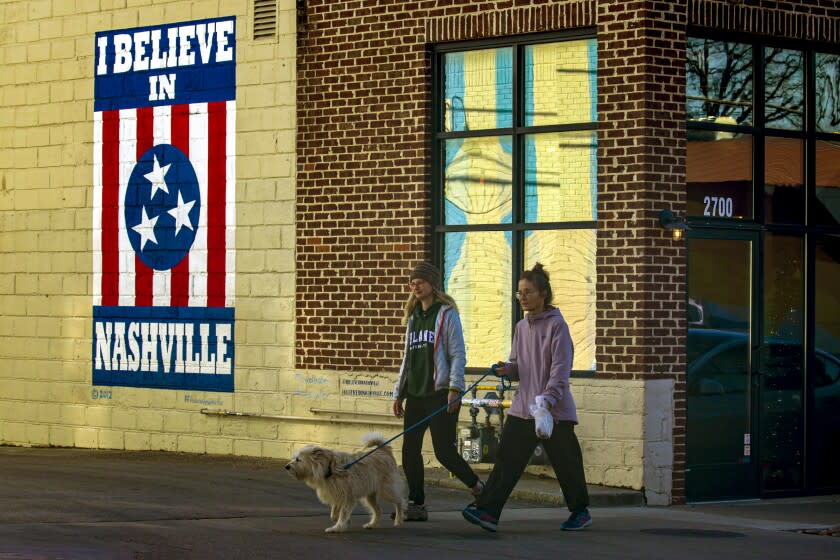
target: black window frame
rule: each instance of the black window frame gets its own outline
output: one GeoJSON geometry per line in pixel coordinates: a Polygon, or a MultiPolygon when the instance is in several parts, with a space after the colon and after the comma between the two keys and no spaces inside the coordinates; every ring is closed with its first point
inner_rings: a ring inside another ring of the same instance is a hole
{"type": "Polygon", "coordinates": [[[752,219],[739,220],[721,218],[686,216],[687,221],[691,227],[723,227],[730,229],[783,232],[795,234],[840,234],[840,225],[826,225],[814,224],[813,210],[816,202],[815,167],[816,163],[816,140],[838,142],[838,135],[830,132],[817,132],[816,125],[815,56],[817,52],[840,55],[840,47],[811,41],[783,39],[701,28],[689,27],[686,37],[749,44],[752,48],[753,78],[753,121],[751,125],[733,125],[705,122],[693,122],[685,119],[687,133],[692,130],[701,131],[743,133],[751,135],[753,139],[753,155],[752,159],[753,181],[751,202],[753,213],[752,219]],[[804,187],[802,195],[805,212],[802,224],[777,223],[767,223],[764,206],[765,168],[765,141],[766,137],[779,137],[803,140],[804,187]],[[765,78],[763,62],[763,54],[766,47],[799,50],[803,52],[804,90],[803,94],[805,115],[801,131],[766,127],[764,98],[765,78]]]}
{"type": "MultiPolygon", "coordinates": [[[[597,40],[596,28],[582,28],[561,32],[537,33],[510,37],[439,44],[431,46],[432,68],[432,221],[432,253],[435,264],[443,270],[443,256],[446,234],[452,232],[472,232],[483,231],[510,232],[512,238],[510,302],[512,307],[510,331],[511,338],[516,324],[524,315],[513,294],[517,289],[519,274],[525,268],[524,257],[525,231],[538,230],[591,229],[597,233],[598,227],[597,215],[595,220],[552,222],[525,222],[525,189],[524,140],[528,134],[581,131],[597,132],[598,124],[597,109],[595,120],[585,123],[525,126],[523,73],[525,62],[524,51],[526,46],[577,40],[597,40]],[[445,193],[444,168],[446,140],[458,138],[510,135],[512,147],[512,215],[510,223],[465,225],[446,225],[445,220],[445,193]],[[446,132],[444,126],[443,95],[445,63],[445,54],[507,47],[513,48],[512,80],[513,84],[512,113],[512,126],[507,128],[492,128],[466,131],[446,132]]],[[[596,370],[573,370],[572,375],[578,377],[595,377],[596,370]]],[[[466,367],[467,373],[481,373],[482,368],[466,367]]]]}

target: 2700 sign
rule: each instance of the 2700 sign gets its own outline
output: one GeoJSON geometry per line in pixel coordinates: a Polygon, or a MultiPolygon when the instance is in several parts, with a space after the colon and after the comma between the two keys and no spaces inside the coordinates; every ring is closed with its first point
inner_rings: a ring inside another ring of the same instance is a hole
{"type": "Polygon", "coordinates": [[[703,215],[710,217],[733,217],[733,199],[729,197],[704,196],[704,208],[703,215]]]}

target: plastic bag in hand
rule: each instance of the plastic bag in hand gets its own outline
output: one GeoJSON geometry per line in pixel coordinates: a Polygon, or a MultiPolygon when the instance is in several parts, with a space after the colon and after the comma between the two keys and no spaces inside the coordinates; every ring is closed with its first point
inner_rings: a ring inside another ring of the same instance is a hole
{"type": "Polygon", "coordinates": [[[530,404],[530,411],[535,420],[535,428],[536,436],[540,439],[547,439],[551,437],[554,422],[552,416],[545,398],[541,396],[537,396],[534,403],[530,404]]]}

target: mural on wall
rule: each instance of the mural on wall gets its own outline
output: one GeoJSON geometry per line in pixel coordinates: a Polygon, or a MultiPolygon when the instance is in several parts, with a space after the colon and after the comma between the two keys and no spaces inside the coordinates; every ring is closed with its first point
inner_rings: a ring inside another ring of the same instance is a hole
{"type": "Polygon", "coordinates": [[[235,17],[102,32],[95,35],[94,95],[93,312],[93,384],[232,392],[234,387],[235,49],[235,17]]]}
{"type": "Polygon", "coordinates": [[[470,230],[446,232],[444,251],[445,289],[458,303],[464,327],[468,366],[478,367],[510,353],[512,303],[511,284],[513,234],[493,226],[514,223],[514,177],[523,173],[523,197],[520,223],[536,225],[524,230],[524,265],[529,268],[540,261],[550,273],[556,302],[568,323],[575,345],[574,370],[595,370],[596,232],[593,228],[546,226],[597,220],[597,134],[595,130],[551,130],[546,127],[582,126],[597,122],[597,43],[593,38],[524,46],[523,52],[522,94],[522,124],[533,129],[518,140],[507,132],[514,127],[515,52],[509,47],[446,53],[444,60],[444,132],[501,131],[498,135],[487,132],[444,140],[445,225],[480,226],[470,230]],[[520,152],[515,156],[517,142],[521,142],[520,152]]]}

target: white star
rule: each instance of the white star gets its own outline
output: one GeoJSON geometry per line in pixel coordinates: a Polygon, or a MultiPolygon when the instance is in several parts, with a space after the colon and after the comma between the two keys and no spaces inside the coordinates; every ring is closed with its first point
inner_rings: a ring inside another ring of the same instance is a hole
{"type": "Polygon", "coordinates": [[[161,167],[157,159],[156,155],[154,155],[153,169],[152,172],[145,174],[144,177],[151,182],[152,187],[151,196],[153,199],[158,189],[162,190],[168,194],[169,194],[168,186],[165,181],[165,176],[171,164],[161,167]]]}
{"type": "Polygon", "coordinates": [[[142,209],[142,219],[141,223],[132,227],[132,229],[140,235],[141,239],[140,243],[141,245],[140,250],[143,250],[147,241],[151,241],[156,244],[158,243],[154,232],[154,228],[159,216],[150,219],[147,215],[145,205],[142,209]]]}
{"type": "Polygon", "coordinates": [[[169,210],[167,212],[175,218],[176,226],[176,236],[177,236],[182,226],[187,226],[190,230],[194,230],[192,225],[188,215],[195,203],[195,201],[191,201],[186,203],[183,200],[181,191],[179,189],[178,194],[178,202],[177,207],[169,210]]]}

